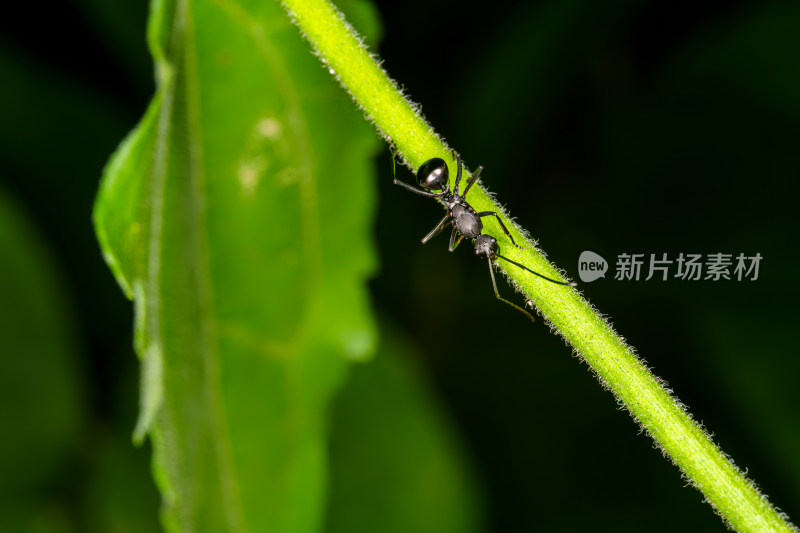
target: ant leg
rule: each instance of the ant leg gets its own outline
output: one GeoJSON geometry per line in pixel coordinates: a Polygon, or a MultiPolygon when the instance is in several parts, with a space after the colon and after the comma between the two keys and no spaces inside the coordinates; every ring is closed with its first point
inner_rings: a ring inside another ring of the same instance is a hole
{"type": "Polygon", "coordinates": [[[501,297],[497,289],[493,268],[492,260],[489,256],[487,259],[492,283],[495,295],[499,300],[518,310],[524,314],[533,322],[535,322],[534,317],[530,313],[519,306],[501,297]]]}
{"type": "Polygon", "coordinates": [[[451,235],[449,249],[450,252],[453,252],[460,243],[463,238],[463,234],[458,233],[454,226],[451,235]]]}
{"type": "Polygon", "coordinates": [[[486,211],[488,212],[483,212],[477,213],[477,217],[494,216],[500,225],[504,232],[509,238],[514,246],[518,248],[523,249],[521,246],[517,245],[507,228],[501,219],[496,212],[486,211]]]}
{"type": "Polygon", "coordinates": [[[437,193],[433,193],[419,189],[399,180],[395,178],[393,183],[419,195],[431,198],[436,198],[441,195],[437,193]]]}
{"type": "Polygon", "coordinates": [[[392,161],[393,183],[419,195],[431,198],[439,197],[441,193],[432,193],[418,188],[397,179],[396,176],[396,161],[398,153],[393,144],[392,147],[392,161]]]}
{"type": "Polygon", "coordinates": [[[455,182],[454,192],[455,196],[459,196],[459,189],[460,183],[462,176],[462,161],[460,155],[454,152],[456,158],[457,164],[457,174],[455,182]]]}
{"type": "Polygon", "coordinates": [[[421,241],[424,244],[437,235],[442,231],[446,224],[452,216],[448,213],[421,241]]]}
{"type": "Polygon", "coordinates": [[[478,180],[483,169],[484,168],[480,165],[470,179],[462,195],[462,197],[466,197],[467,193],[474,183],[478,180]]]}

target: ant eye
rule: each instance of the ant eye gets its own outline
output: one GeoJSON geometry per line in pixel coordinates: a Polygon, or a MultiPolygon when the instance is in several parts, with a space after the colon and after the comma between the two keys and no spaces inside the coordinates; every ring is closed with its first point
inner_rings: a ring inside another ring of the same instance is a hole
{"type": "Polygon", "coordinates": [[[444,160],[440,158],[434,158],[425,162],[419,169],[417,173],[417,180],[419,185],[424,189],[434,191],[439,190],[443,190],[447,187],[449,180],[449,172],[446,164],[444,160]]]}

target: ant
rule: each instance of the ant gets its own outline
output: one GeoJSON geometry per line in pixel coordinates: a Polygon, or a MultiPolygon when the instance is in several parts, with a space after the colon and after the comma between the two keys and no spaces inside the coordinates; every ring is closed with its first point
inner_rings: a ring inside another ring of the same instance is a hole
{"type": "Polygon", "coordinates": [[[440,158],[432,158],[421,165],[416,173],[418,188],[397,179],[396,174],[397,149],[392,147],[393,183],[414,193],[441,201],[448,212],[442,219],[422,240],[423,245],[441,232],[449,221],[452,226],[449,248],[450,252],[454,251],[464,237],[473,240],[475,255],[487,257],[491,279],[495,295],[499,300],[520,311],[534,321],[533,316],[526,310],[500,296],[498,291],[493,268],[494,259],[499,258],[546,280],[560,285],[577,286],[575,282],[564,282],[552,279],[528,268],[500,254],[499,246],[495,238],[484,233],[481,218],[491,216],[495,218],[506,235],[516,247],[522,249],[516,242],[497,213],[492,211],[477,212],[466,200],[466,196],[473,184],[478,180],[483,169],[480,165],[460,195],[459,190],[462,174],[462,161],[460,155],[453,152],[457,162],[457,172],[454,190],[450,192],[449,172],[446,162],[440,158]]]}

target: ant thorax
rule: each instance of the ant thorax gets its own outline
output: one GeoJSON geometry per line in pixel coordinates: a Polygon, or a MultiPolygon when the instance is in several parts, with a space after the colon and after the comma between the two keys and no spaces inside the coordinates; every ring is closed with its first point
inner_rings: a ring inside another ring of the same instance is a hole
{"type": "Polygon", "coordinates": [[[465,237],[469,239],[474,239],[481,235],[483,230],[483,225],[476,213],[471,207],[460,203],[454,206],[452,210],[453,225],[456,230],[465,237]]]}

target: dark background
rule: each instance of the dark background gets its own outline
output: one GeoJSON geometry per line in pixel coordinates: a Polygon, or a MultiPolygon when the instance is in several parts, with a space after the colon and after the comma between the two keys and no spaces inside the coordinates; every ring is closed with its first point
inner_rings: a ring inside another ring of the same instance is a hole
{"type": "MultiPolygon", "coordinates": [[[[800,430],[795,269],[800,125],[800,6],[795,2],[569,1],[497,3],[496,5],[412,1],[378,6],[386,28],[379,50],[390,73],[422,107],[428,119],[471,166],[485,165],[484,181],[556,263],[577,279],[577,255],[588,249],[614,263],[617,254],[760,253],[763,257],[758,281],[615,281],[612,277],[579,286],[735,460],[790,517],[800,517],[800,430]]],[[[490,530],[723,531],[720,521],[588,371],[540,321],[535,325],[494,299],[484,263],[474,258],[466,246],[448,255],[446,236],[421,247],[419,240],[442,216],[438,206],[391,185],[389,158],[377,160],[380,194],[376,234],[383,268],[372,284],[376,309],[403,328],[415,345],[462,437],[487,500],[490,530]]],[[[24,6],[0,19],[0,185],[33,222],[51,249],[55,270],[67,287],[85,399],[79,440],[69,456],[31,492],[91,528],[89,515],[97,472],[130,470],[129,489],[139,491],[143,527],[154,524],[158,498],[149,480],[149,449],[132,449],[128,439],[135,420],[138,370],[131,346],[132,309],[102,261],[89,217],[101,170],[116,145],[141,117],[153,92],[152,69],[144,39],[148,3],[81,1],[24,6]]],[[[521,297],[502,284],[503,295],[521,304],[521,297]]]]}

